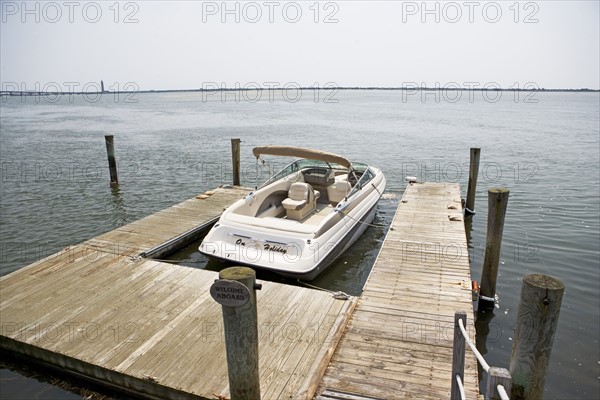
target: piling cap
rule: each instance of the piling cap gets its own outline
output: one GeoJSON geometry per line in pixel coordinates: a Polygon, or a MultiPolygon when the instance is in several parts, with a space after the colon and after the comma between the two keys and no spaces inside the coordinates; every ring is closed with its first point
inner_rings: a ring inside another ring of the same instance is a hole
{"type": "Polygon", "coordinates": [[[527,284],[531,286],[551,290],[564,290],[564,286],[563,282],[553,277],[547,275],[541,274],[531,274],[524,277],[523,281],[527,284]]]}
{"type": "Polygon", "coordinates": [[[219,274],[219,278],[222,279],[236,280],[241,279],[256,278],[256,273],[253,269],[246,267],[231,267],[222,270],[219,274]]]}

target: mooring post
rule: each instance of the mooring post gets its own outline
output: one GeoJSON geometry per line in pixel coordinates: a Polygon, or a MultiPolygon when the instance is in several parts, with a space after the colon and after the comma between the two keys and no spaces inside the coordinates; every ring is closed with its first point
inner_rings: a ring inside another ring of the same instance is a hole
{"type": "Polygon", "coordinates": [[[256,272],[250,268],[244,267],[231,267],[223,270],[219,273],[219,279],[215,281],[210,290],[212,297],[222,305],[227,362],[231,400],[246,399],[260,399],[260,387],[258,357],[258,330],[257,317],[256,290],[262,287],[256,283],[256,272]]]}
{"type": "Polygon", "coordinates": [[[488,190],[488,212],[486,242],[485,253],[482,273],[481,278],[478,310],[486,310],[494,307],[494,299],[496,292],[496,285],[500,255],[504,222],[509,195],[509,190],[505,188],[493,188],[488,190]]]}
{"type": "Polygon", "coordinates": [[[116,160],[115,156],[114,143],[114,135],[105,135],[105,138],[108,158],[110,177],[110,182],[111,186],[118,186],[118,178],[116,160]]]}
{"type": "Polygon", "coordinates": [[[459,325],[459,321],[462,320],[464,328],[466,325],[466,311],[456,311],[454,319],[454,331],[453,346],[452,369],[451,394],[451,400],[461,400],[460,390],[456,378],[457,374],[464,386],[464,374],[465,352],[465,339],[459,325]]]}
{"type": "Polygon", "coordinates": [[[542,399],[544,392],[544,383],[556,330],[565,285],[558,279],[543,274],[532,274],[524,277],[521,291],[509,368],[512,379],[512,392],[511,399],[517,400],[522,399],[542,399]]]}
{"type": "Polygon", "coordinates": [[[232,156],[233,176],[233,186],[240,186],[240,143],[242,141],[238,138],[234,138],[236,139],[231,139],[232,156]]]}
{"type": "Polygon", "coordinates": [[[465,215],[471,215],[475,214],[475,207],[476,187],[477,183],[479,166],[480,156],[480,148],[470,148],[470,158],[469,177],[467,193],[467,197],[465,207],[465,215]]]}
{"type": "Polygon", "coordinates": [[[504,389],[506,393],[510,399],[511,393],[511,376],[508,370],[504,368],[490,367],[487,378],[486,393],[485,400],[502,400],[498,389],[498,385],[501,385],[504,389]]]}

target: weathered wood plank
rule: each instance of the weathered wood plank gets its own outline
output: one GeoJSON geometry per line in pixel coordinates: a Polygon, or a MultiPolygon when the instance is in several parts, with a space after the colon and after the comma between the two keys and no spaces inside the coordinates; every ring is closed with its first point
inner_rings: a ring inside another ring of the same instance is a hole
{"type": "MultiPolygon", "coordinates": [[[[246,189],[220,189],[204,200],[192,199],[59,252],[0,279],[0,328],[0,347],[28,356],[61,369],[149,398],[171,398],[175,399],[214,398],[213,393],[229,395],[221,306],[209,296],[209,288],[218,274],[213,272],[133,257],[202,224],[220,214],[224,207],[243,196],[246,189]]],[[[268,282],[257,295],[259,323],[259,364],[263,389],[271,399],[309,396],[311,383],[315,381],[314,370],[327,363],[355,301],[339,301],[326,292],[268,282]]]]}
{"type": "MultiPolygon", "coordinates": [[[[321,383],[318,393],[322,394],[329,390],[351,393],[355,396],[370,396],[394,399],[406,399],[449,398],[451,384],[454,314],[457,309],[472,312],[469,257],[460,205],[460,191],[457,185],[427,183],[408,186],[361,296],[352,319],[344,334],[321,383]]],[[[478,391],[477,368],[473,355],[465,358],[465,387],[468,398],[476,398],[478,391]]],[[[466,326],[470,333],[475,336],[471,318],[466,326]]]]}

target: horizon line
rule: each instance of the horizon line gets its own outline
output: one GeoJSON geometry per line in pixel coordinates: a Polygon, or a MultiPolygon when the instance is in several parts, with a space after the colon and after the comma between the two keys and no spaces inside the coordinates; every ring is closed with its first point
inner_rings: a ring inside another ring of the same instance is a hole
{"type": "Polygon", "coordinates": [[[235,88],[225,88],[221,87],[217,88],[160,89],[101,91],[89,91],[85,92],[81,91],[72,92],[64,91],[48,91],[22,90],[0,91],[0,95],[76,95],[132,93],[157,93],[180,92],[215,92],[256,91],[310,90],[314,91],[323,90],[352,90],[357,91],[378,90],[401,91],[456,91],[517,92],[600,92],[600,89],[582,88],[495,88],[451,87],[404,86],[396,87],[364,86],[351,86],[309,87],[297,86],[299,87],[285,88],[281,87],[275,88],[271,87],[235,88]]]}

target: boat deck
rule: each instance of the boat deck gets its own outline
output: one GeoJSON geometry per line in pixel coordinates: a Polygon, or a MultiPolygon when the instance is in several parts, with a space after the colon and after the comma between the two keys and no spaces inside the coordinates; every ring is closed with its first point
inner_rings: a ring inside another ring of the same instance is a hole
{"type": "Polygon", "coordinates": [[[332,205],[328,204],[317,203],[317,207],[315,211],[308,216],[305,220],[299,222],[306,225],[313,225],[318,226],[327,216],[332,213],[334,208],[332,205]]]}

